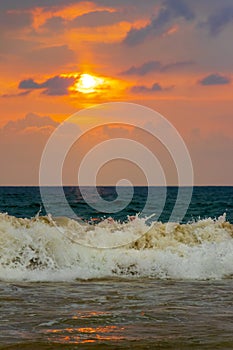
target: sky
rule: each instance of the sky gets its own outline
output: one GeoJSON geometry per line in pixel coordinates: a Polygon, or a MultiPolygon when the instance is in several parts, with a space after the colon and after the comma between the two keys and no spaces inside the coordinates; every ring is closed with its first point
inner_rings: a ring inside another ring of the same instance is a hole
{"type": "MultiPolygon", "coordinates": [[[[0,158],[1,164],[0,185],[38,185],[40,159],[47,140],[60,123],[76,112],[84,108],[107,102],[129,102],[143,105],[157,111],[173,124],[185,141],[192,159],[194,171],[194,184],[199,185],[233,185],[233,164],[232,160],[233,146],[233,47],[232,43],[233,25],[233,0],[95,0],[91,1],[59,0],[9,0],[0,2],[0,158]]],[[[117,171],[125,176],[125,164],[123,160],[109,170],[103,169],[103,182],[110,185],[117,171]]],[[[77,158],[90,146],[90,139],[86,138],[76,150],[77,158]]],[[[149,147],[147,136],[141,134],[138,139],[149,147]]],[[[100,131],[95,140],[106,140],[109,136],[103,136],[100,131]]],[[[163,153],[156,144],[151,141],[153,151],[163,153]]],[[[167,166],[168,183],[175,184],[167,166]]],[[[134,184],[143,184],[144,178],[139,175],[134,184]]],[[[131,163],[128,170],[129,175],[135,174],[135,170],[131,163]]],[[[68,175],[67,183],[71,182],[68,175]]]]}

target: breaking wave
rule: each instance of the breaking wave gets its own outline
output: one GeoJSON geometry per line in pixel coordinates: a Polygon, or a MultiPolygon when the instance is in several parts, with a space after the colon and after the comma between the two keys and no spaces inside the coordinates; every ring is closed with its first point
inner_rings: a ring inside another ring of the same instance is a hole
{"type": "Polygon", "coordinates": [[[7,214],[0,214],[0,279],[6,281],[71,281],[76,279],[109,278],[115,277],[122,278],[129,277],[133,278],[146,277],[161,279],[220,279],[233,277],[233,225],[226,221],[225,214],[217,219],[207,219],[185,224],[154,222],[145,229],[145,221],[137,217],[122,223],[109,219],[104,220],[96,224],[88,223],[80,223],[68,218],[57,218],[37,216],[31,219],[16,218],[7,214]],[[122,242],[121,246],[115,244],[120,238],[122,242]]]}

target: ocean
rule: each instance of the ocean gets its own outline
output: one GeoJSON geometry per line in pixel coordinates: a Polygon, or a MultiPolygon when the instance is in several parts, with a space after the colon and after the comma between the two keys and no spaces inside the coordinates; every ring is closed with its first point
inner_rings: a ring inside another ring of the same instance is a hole
{"type": "MultiPolygon", "coordinates": [[[[129,188],[124,188],[118,204],[121,209],[112,213],[99,210],[95,205],[95,198],[90,187],[87,191],[91,201],[87,204],[79,187],[64,187],[66,205],[60,196],[60,188],[53,187],[45,188],[49,205],[45,204],[38,187],[0,187],[0,349],[188,349],[233,349],[233,187],[194,187],[191,201],[186,213],[180,222],[169,219],[177,198],[178,187],[168,187],[163,211],[159,212],[159,203],[163,188],[150,188],[154,202],[149,209],[149,218],[140,216],[147,201],[148,191],[147,187],[135,187],[131,202],[127,202],[129,188]]],[[[98,194],[111,206],[112,201],[117,202],[117,190],[113,187],[98,187],[98,194]]]]}

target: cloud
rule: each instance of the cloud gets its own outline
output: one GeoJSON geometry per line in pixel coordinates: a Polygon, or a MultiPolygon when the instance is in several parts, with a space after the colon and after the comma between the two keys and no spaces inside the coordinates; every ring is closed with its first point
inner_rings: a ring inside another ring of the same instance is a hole
{"type": "Polygon", "coordinates": [[[98,27],[112,25],[122,20],[122,13],[118,12],[112,12],[105,10],[103,11],[93,11],[74,18],[70,24],[71,27],[79,28],[84,27],[98,27]]]}
{"type": "Polygon", "coordinates": [[[175,17],[182,17],[186,19],[186,20],[190,20],[194,19],[194,14],[192,10],[187,6],[187,1],[177,0],[166,0],[165,3],[166,6],[171,12],[175,17]]]}
{"type": "Polygon", "coordinates": [[[131,88],[131,92],[136,93],[145,93],[158,92],[168,90],[170,90],[172,87],[163,88],[159,83],[155,83],[150,87],[149,87],[142,85],[138,85],[131,88]]]}
{"type": "Polygon", "coordinates": [[[40,89],[44,87],[43,84],[45,83],[40,84],[35,82],[33,79],[29,78],[29,79],[24,80],[20,82],[18,88],[21,89],[29,89],[31,90],[36,89],[40,89]]]}
{"type": "Polygon", "coordinates": [[[161,69],[162,65],[161,62],[157,61],[149,61],[142,64],[143,65],[136,66],[132,66],[128,69],[120,73],[120,74],[125,75],[138,75],[142,76],[153,71],[157,71],[161,69]]]}
{"type": "Polygon", "coordinates": [[[30,127],[34,127],[39,128],[51,126],[49,127],[56,127],[60,124],[56,122],[50,117],[48,116],[40,116],[34,113],[29,113],[22,119],[21,119],[14,121],[10,121],[1,129],[0,130],[3,132],[20,132],[25,130],[30,127]]]}
{"type": "Polygon", "coordinates": [[[210,85],[223,85],[230,84],[231,80],[229,77],[221,75],[217,73],[218,74],[211,74],[205,77],[199,81],[200,84],[205,86],[210,85]]]}
{"type": "Polygon", "coordinates": [[[194,62],[189,60],[190,61],[179,61],[163,65],[161,69],[161,72],[172,71],[182,70],[183,69],[189,67],[193,65],[195,65],[195,63],[194,62]]]}
{"type": "Polygon", "coordinates": [[[143,76],[154,71],[158,71],[163,72],[169,71],[182,69],[194,64],[194,62],[190,61],[180,61],[167,64],[163,64],[159,61],[149,61],[137,66],[132,66],[128,69],[120,73],[122,75],[136,75],[143,76]]]}
{"type": "MultiPolygon", "coordinates": [[[[48,8],[55,7],[68,6],[72,4],[76,4],[83,1],[77,0],[33,0],[33,2],[30,0],[9,0],[5,1],[0,1],[0,11],[7,10],[19,10],[35,8],[48,8]]],[[[145,3],[140,0],[95,0],[93,2],[100,6],[116,7],[121,8],[125,6],[133,6],[141,8],[145,8],[145,3]]],[[[155,0],[147,0],[146,6],[154,6],[155,0]]]]}
{"type": "Polygon", "coordinates": [[[74,83],[75,79],[74,77],[64,77],[56,76],[54,77],[49,79],[44,83],[44,87],[46,88],[43,92],[43,94],[48,95],[67,95],[68,93],[68,87],[72,85],[74,83]]]}
{"type": "Polygon", "coordinates": [[[217,36],[221,31],[225,29],[225,28],[228,24],[233,23],[233,7],[225,7],[227,8],[222,8],[218,9],[218,11],[209,17],[204,25],[209,29],[209,33],[213,36],[217,36]]]}
{"type": "MultiPolygon", "coordinates": [[[[111,26],[117,23],[124,21],[129,22],[142,17],[142,13],[147,13],[150,11],[150,7],[146,6],[143,7],[143,5],[138,7],[138,1],[132,5],[130,1],[126,1],[122,2],[122,6],[119,6],[119,2],[110,4],[110,1],[104,6],[111,7],[111,9],[106,10],[99,9],[90,11],[83,14],[79,15],[72,19],[66,19],[61,16],[57,16],[47,19],[45,23],[40,26],[40,29],[55,32],[63,32],[64,30],[68,30],[76,28],[94,28],[98,27],[111,26]]],[[[96,5],[101,8],[102,1],[96,0],[96,5]]],[[[151,5],[153,3],[150,1],[151,5]]]]}
{"type": "Polygon", "coordinates": [[[4,94],[0,96],[3,98],[11,98],[25,96],[31,93],[29,92],[31,91],[23,91],[23,92],[12,94],[4,94]]]}
{"type": "Polygon", "coordinates": [[[22,80],[19,84],[18,88],[20,89],[31,90],[29,91],[34,90],[43,89],[43,94],[51,96],[58,96],[67,95],[69,86],[70,86],[74,83],[75,79],[74,77],[68,77],[54,76],[41,83],[38,83],[31,79],[22,80]]]}
{"type": "Polygon", "coordinates": [[[154,36],[159,36],[168,29],[168,28],[174,20],[179,18],[183,18],[187,20],[192,20],[194,17],[194,15],[190,8],[181,0],[166,0],[163,7],[160,10],[157,17],[153,18],[149,24],[139,29],[135,28],[131,28],[123,41],[124,44],[131,46],[137,45],[141,43],[149,37],[154,36]]]}

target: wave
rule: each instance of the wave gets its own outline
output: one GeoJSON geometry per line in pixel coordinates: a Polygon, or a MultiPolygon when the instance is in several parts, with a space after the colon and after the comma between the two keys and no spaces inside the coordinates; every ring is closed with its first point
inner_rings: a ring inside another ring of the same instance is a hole
{"type": "Polygon", "coordinates": [[[0,280],[9,281],[70,281],[78,279],[109,278],[115,277],[126,278],[147,277],[161,279],[220,279],[233,277],[233,225],[226,221],[225,214],[217,219],[207,219],[185,224],[153,222],[150,226],[146,226],[145,220],[137,217],[122,223],[109,219],[104,220],[96,224],[88,223],[81,223],[68,218],[53,218],[49,216],[42,217],[38,216],[31,219],[18,218],[4,214],[0,214],[0,280]],[[122,243],[119,247],[119,238],[122,243]]]}

